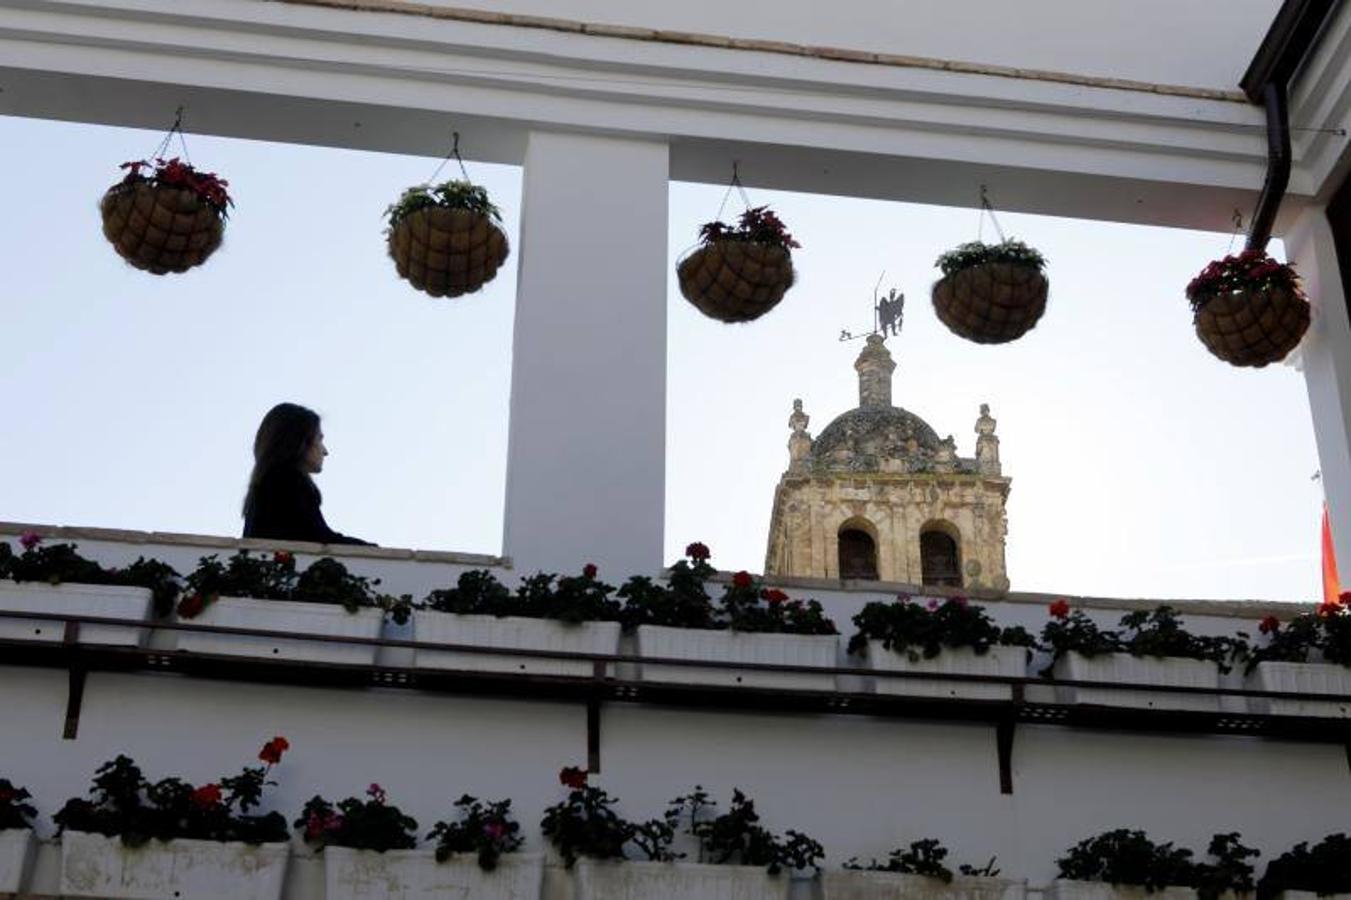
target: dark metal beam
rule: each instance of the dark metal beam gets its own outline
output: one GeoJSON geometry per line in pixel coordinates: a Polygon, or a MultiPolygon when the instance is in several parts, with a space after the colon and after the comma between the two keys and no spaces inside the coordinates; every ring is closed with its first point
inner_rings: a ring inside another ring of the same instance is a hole
{"type": "Polygon", "coordinates": [[[1329,15],[1338,5],[1339,0],[1286,0],[1276,15],[1268,31],[1240,82],[1240,86],[1252,103],[1261,105],[1264,101],[1264,90],[1269,83],[1278,83],[1288,88],[1291,81],[1316,41],[1329,15]]]}

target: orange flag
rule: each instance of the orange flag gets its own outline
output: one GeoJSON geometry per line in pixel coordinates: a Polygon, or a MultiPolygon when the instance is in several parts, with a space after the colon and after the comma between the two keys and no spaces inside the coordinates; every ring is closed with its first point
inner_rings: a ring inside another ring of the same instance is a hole
{"type": "Polygon", "coordinates": [[[1322,525],[1322,566],[1324,602],[1330,604],[1338,604],[1341,593],[1328,508],[1325,501],[1322,525]]]}

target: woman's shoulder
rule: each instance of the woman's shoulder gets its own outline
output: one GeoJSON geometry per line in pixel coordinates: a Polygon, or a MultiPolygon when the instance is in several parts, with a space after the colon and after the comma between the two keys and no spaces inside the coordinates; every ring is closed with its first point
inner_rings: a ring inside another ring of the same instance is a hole
{"type": "Polygon", "coordinates": [[[296,469],[286,468],[272,470],[262,475],[258,483],[258,489],[260,493],[272,495],[281,494],[298,494],[305,495],[317,493],[317,488],[306,474],[296,469]]]}

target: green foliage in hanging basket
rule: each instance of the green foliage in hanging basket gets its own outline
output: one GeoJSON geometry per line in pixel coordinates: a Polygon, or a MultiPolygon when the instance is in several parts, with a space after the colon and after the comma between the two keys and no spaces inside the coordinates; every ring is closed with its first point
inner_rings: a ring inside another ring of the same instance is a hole
{"type": "Polygon", "coordinates": [[[736,241],[762,244],[787,249],[800,248],[800,244],[789,234],[784,224],[768,206],[748,208],[741,216],[735,228],[720,221],[705,223],[700,230],[700,240],[702,247],[721,241],[736,241]]]}
{"type": "Polygon", "coordinates": [[[189,190],[223,218],[228,216],[228,208],[234,204],[227,191],[228,181],[221,179],[214,173],[198,171],[190,164],[176,157],[166,160],[158,157],[153,161],[139,160],[123,163],[120,168],[129,171],[121,183],[124,187],[143,183],[153,187],[162,186],[189,190]]]}
{"type": "Polygon", "coordinates": [[[499,209],[490,200],[484,187],[462,180],[452,180],[436,185],[420,185],[407,189],[396,203],[386,209],[387,225],[392,228],[409,215],[420,210],[429,208],[462,209],[478,213],[497,223],[501,221],[499,209]]]}
{"type": "Polygon", "coordinates": [[[941,255],[935,264],[947,276],[972,267],[988,263],[1003,263],[1030,266],[1041,272],[1047,260],[1040,252],[1015,239],[1009,239],[997,244],[986,244],[979,241],[965,243],[941,255]]]}
{"type": "Polygon", "coordinates": [[[1307,299],[1299,283],[1299,278],[1292,266],[1275,260],[1263,250],[1252,249],[1210,262],[1187,286],[1186,293],[1194,312],[1198,312],[1210,301],[1220,295],[1276,289],[1288,290],[1301,300],[1307,299]]]}

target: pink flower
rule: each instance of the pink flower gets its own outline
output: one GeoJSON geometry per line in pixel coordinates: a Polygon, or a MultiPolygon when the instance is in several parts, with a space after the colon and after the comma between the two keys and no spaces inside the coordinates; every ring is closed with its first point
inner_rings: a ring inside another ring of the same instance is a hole
{"type": "Polygon", "coordinates": [[[912,599],[910,595],[903,593],[897,594],[897,601],[901,603],[910,603],[912,599]]]}
{"type": "Polygon", "coordinates": [[[501,821],[493,820],[484,824],[484,833],[492,840],[499,840],[506,835],[506,827],[501,821]]]}
{"type": "Polygon", "coordinates": [[[930,611],[934,611],[938,609],[939,605],[939,601],[935,598],[931,598],[926,605],[926,608],[930,611]]]}
{"type": "Polygon", "coordinates": [[[367,794],[371,797],[373,802],[383,805],[386,799],[386,792],[378,783],[371,783],[367,790],[367,794]]]}
{"type": "Polygon", "coordinates": [[[37,531],[29,530],[22,533],[18,541],[25,551],[30,551],[42,542],[43,538],[37,531]]]}

